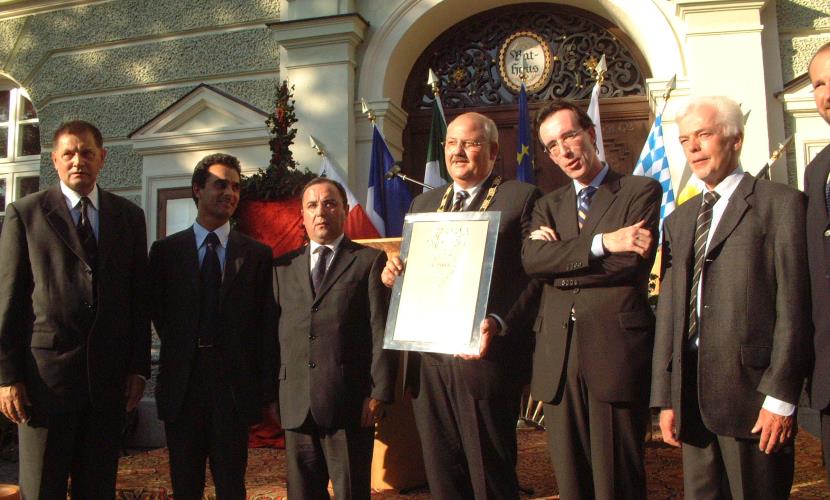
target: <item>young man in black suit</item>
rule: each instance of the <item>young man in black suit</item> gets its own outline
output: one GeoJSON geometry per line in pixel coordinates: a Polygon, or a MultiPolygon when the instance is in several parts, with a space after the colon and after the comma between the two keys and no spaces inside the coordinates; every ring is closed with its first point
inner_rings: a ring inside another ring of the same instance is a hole
{"type": "Polygon", "coordinates": [[[261,420],[263,409],[274,412],[276,349],[274,305],[271,284],[271,249],[230,228],[229,220],[239,203],[240,162],[229,154],[211,154],[197,164],[192,177],[192,190],[198,213],[194,226],[153,243],[150,253],[150,272],[152,299],[152,319],[161,340],[160,369],[156,390],[158,414],[165,424],[173,489],[177,499],[202,499],[205,479],[205,464],[208,457],[218,498],[245,499],[248,426],[261,420]]]}

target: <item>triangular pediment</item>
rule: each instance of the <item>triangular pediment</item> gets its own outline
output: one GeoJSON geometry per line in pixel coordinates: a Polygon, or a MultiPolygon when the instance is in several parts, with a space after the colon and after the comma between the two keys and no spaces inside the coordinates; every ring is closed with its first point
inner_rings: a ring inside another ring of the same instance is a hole
{"type": "Polygon", "coordinates": [[[248,142],[255,139],[259,142],[268,136],[268,128],[265,123],[267,113],[243,101],[206,84],[201,84],[130,134],[129,136],[134,142],[134,148],[139,151],[163,149],[167,147],[179,147],[192,148],[209,146],[218,141],[224,143],[235,138],[247,138],[248,142]]]}

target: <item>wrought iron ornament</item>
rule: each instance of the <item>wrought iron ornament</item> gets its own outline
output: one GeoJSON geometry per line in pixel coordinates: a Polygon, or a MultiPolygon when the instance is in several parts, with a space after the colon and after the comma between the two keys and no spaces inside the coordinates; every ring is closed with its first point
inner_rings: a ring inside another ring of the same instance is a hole
{"type": "MultiPolygon", "coordinates": [[[[475,15],[453,26],[438,37],[424,52],[414,65],[412,75],[426,75],[431,67],[437,76],[444,108],[464,108],[515,104],[518,99],[518,86],[514,89],[500,74],[500,53],[503,43],[518,31],[529,31],[539,36],[550,50],[551,78],[544,86],[534,89],[529,97],[531,101],[547,100],[553,97],[584,99],[589,97],[596,75],[593,67],[604,53],[606,57],[608,70],[601,87],[601,98],[646,95],[645,76],[640,63],[614,32],[618,30],[602,19],[586,11],[561,5],[533,3],[498,8],[475,15]]],[[[410,111],[430,108],[433,97],[432,89],[419,78],[411,78],[404,95],[404,108],[410,111]]]]}

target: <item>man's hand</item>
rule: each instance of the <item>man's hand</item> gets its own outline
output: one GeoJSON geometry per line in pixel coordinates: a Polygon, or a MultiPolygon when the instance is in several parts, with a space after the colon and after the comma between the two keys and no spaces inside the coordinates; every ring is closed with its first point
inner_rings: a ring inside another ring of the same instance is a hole
{"type": "Polygon", "coordinates": [[[364,401],[362,409],[361,422],[361,427],[370,427],[377,423],[384,418],[386,404],[382,401],[367,397],[364,401]]]}
{"type": "Polygon", "coordinates": [[[397,277],[402,275],[404,271],[404,263],[397,255],[388,259],[381,275],[381,280],[386,287],[392,288],[397,277]]]}
{"type": "Polygon", "coordinates": [[[793,433],[793,422],[794,420],[792,416],[782,416],[761,408],[758,418],[751,432],[756,433],[760,432],[760,436],[759,449],[767,454],[773,453],[777,451],[791,440],[793,433]]]}
{"type": "Polygon", "coordinates": [[[675,422],[675,414],[672,408],[661,410],[659,417],[659,423],[663,441],[668,444],[675,447],[679,447],[682,445],[677,438],[675,422]]]}
{"type": "Polygon", "coordinates": [[[136,408],[143,394],[145,384],[145,380],[140,376],[136,374],[128,374],[127,377],[125,390],[124,394],[126,399],[126,410],[129,412],[136,408]]]}
{"type": "Polygon", "coordinates": [[[531,232],[529,238],[533,240],[558,241],[559,239],[556,233],[552,228],[545,226],[540,226],[539,228],[531,232]]]}
{"type": "Polygon", "coordinates": [[[499,323],[493,318],[487,315],[480,325],[480,329],[481,337],[479,353],[477,355],[459,354],[455,355],[458,357],[467,360],[475,360],[483,358],[486,355],[493,337],[498,335],[499,323]]]}
{"type": "Polygon", "coordinates": [[[643,227],[646,221],[642,220],[632,225],[619,229],[611,233],[603,233],[602,238],[602,243],[607,252],[611,253],[632,252],[636,253],[643,258],[651,246],[653,238],[651,232],[643,227]]]}
{"type": "Polygon", "coordinates": [[[23,383],[16,383],[9,386],[0,387],[0,412],[13,422],[19,425],[29,419],[24,407],[30,404],[23,383]]]}

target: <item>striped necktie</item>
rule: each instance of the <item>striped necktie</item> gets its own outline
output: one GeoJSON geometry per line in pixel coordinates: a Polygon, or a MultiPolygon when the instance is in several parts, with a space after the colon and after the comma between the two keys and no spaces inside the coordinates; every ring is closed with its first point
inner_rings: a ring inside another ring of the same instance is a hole
{"type": "Polygon", "coordinates": [[[454,203],[452,207],[452,212],[458,212],[463,210],[463,205],[465,200],[469,197],[469,192],[462,190],[455,193],[455,198],[454,203]]]}
{"type": "Polygon", "coordinates": [[[581,189],[578,194],[578,224],[580,231],[585,223],[590,206],[592,198],[597,189],[595,186],[588,186],[581,189]]]}
{"type": "Polygon", "coordinates": [[[721,195],[713,191],[704,193],[703,202],[698,213],[694,244],[694,260],[693,277],[690,296],[688,339],[694,339],[698,333],[698,313],[697,309],[698,299],[698,291],[703,270],[706,247],[709,233],[713,216],[713,207],[721,195]]]}

